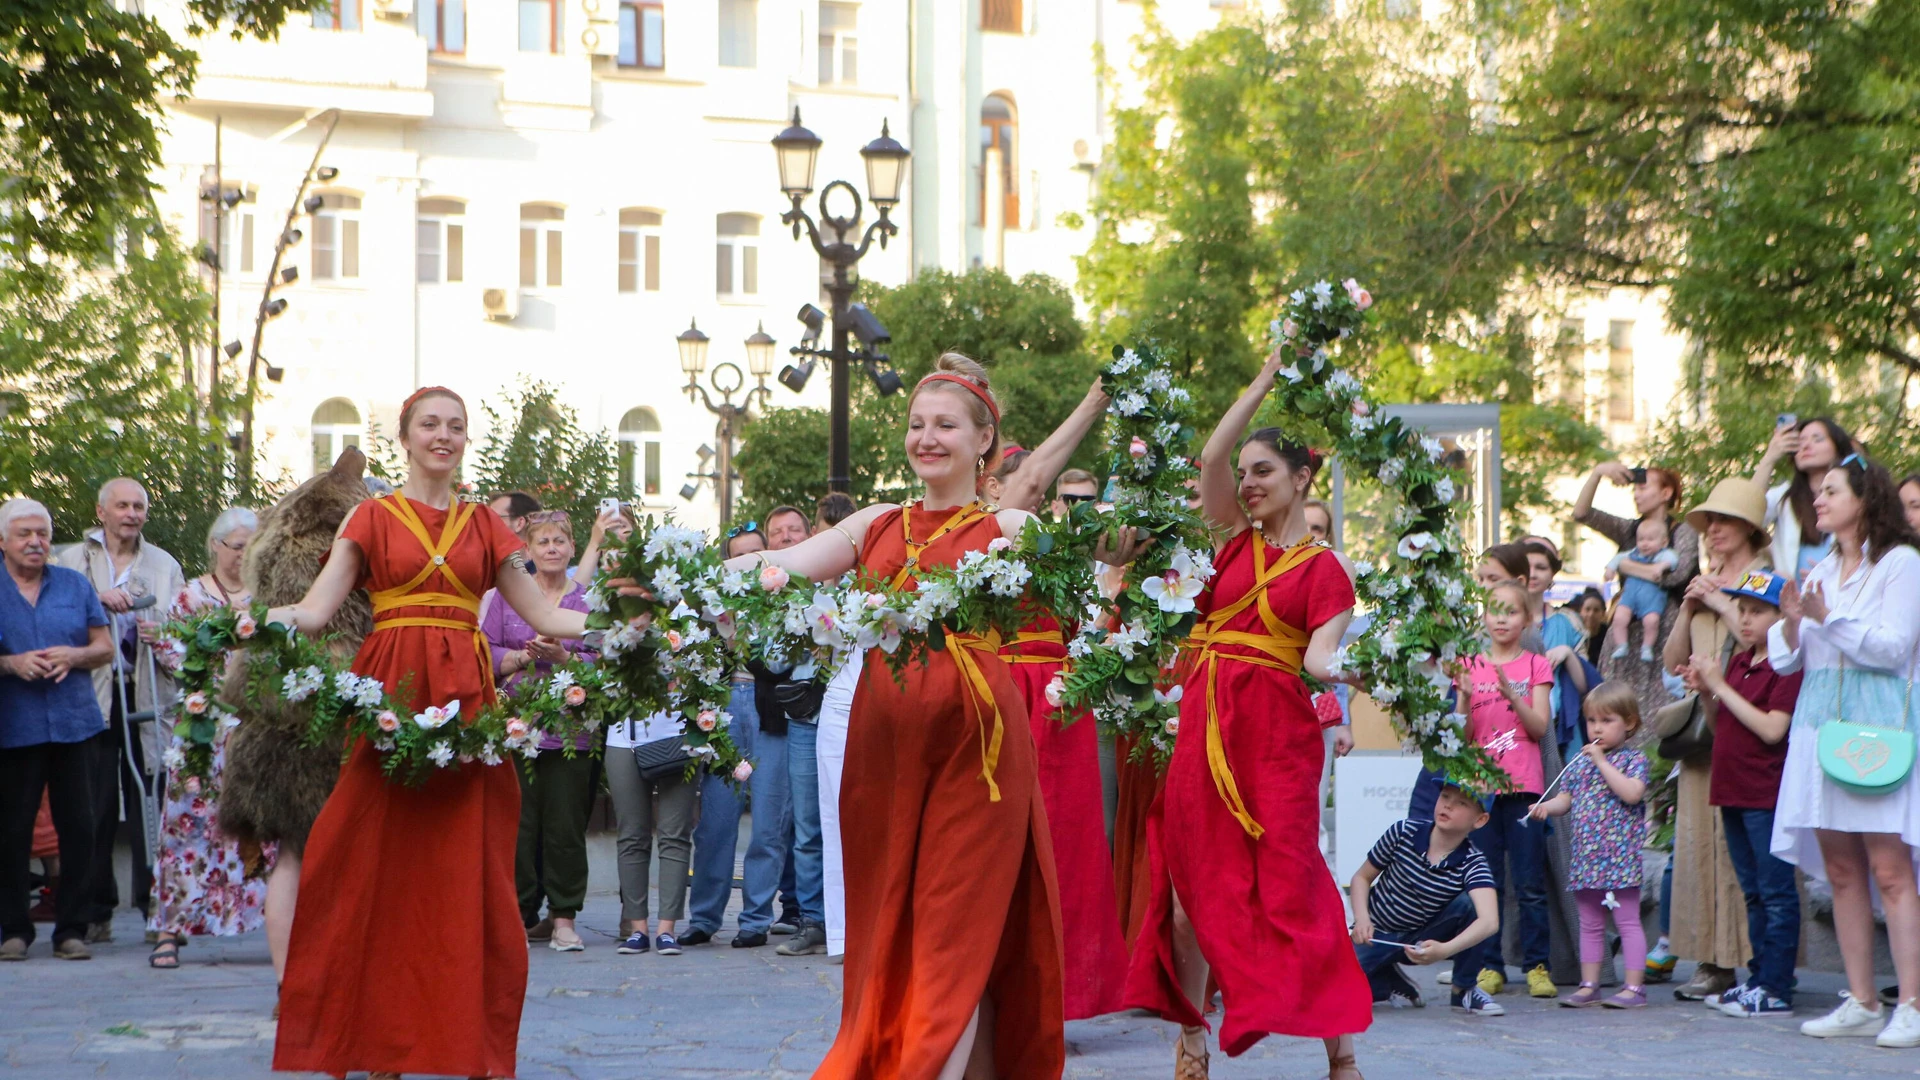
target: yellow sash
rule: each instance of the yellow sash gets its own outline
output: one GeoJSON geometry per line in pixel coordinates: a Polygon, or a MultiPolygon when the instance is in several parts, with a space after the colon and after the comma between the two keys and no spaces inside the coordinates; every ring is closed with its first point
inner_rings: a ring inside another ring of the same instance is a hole
{"type": "MultiPolygon", "coordinates": [[[[1010,649],[1021,645],[1045,643],[1059,646],[1065,649],[1065,635],[1063,630],[1057,628],[1052,630],[1038,631],[1021,631],[1005,644],[1004,648],[1010,649]]],[[[1011,653],[1003,651],[1002,658],[1010,664],[1064,663],[1063,657],[1040,654],[1011,653]]]]}
{"type": "Polygon", "coordinates": [[[1252,817],[1239,793],[1227,758],[1218,718],[1217,677],[1220,663],[1228,661],[1251,664],[1299,675],[1309,634],[1280,620],[1270,607],[1269,586],[1282,575],[1330,549],[1310,537],[1283,552],[1276,563],[1268,567],[1264,538],[1256,535],[1251,541],[1255,573],[1254,585],[1234,602],[1210,613],[1196,628],[1186,644],[1196,650],[1194,671],[1206,670],[1206,749],[1209,767],[1217,792],[1246,832],[1257,840],[1265,829],[1252,817]],[[1228,630],[1224,627],[1250,606],[1255,606],[1265,633],[1228,630]],[[1252,650],[1256,655],[1221,650],[1227,645],[1252,650]]]}
{"type": "MultiPolygon", "coordinates": [[[[990,801],[1000,801],[1001,796],[994,774],[1004,736],[1003,716],[988,680],[974,653],[997,654],[1000,644],[996,637],[952,632],[947,637],[947,651],[960,671],[976,712],[982,756],[981,776],[988,786],[990,801]],[[985,720],[990,711],[992,718],[990,733],[985,720]]],[[[919,556],[938,540],[962,527],[990,516],[977,501],[960,509],[924,541],[915,541],[912,532],[910,507],[902,507],[901,518],[907,559],[889,583],[896,588],[904,586],[918,566],[919,556]]]]}
{"type": "Polygon", "coordinates": [[[408,499],[397,493],[372,500],[391,512],[418,541],[428,557],[421,570],[401,586],[370,592],[374,631],[407,627],[434,627],[471,633],[484,677],[483,694],[493,686],[494,673],[487,643],[479,628],[479,598],[454,572],[446,558],[475,514],[478,504],[457,502],[450,507],[438,541],[432,539],[408,499]],[[412,615],[381,620],[382,614],[400,607],[452,607],[469,615],[468,621],[412,615]],[[437,572],[453,591],[415,591],[437,572]]]}

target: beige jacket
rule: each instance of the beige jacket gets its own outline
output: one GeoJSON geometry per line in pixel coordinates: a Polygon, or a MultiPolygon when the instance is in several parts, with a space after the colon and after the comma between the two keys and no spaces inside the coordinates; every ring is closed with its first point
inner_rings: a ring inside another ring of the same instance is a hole
{"type": "MultiPolygon", "coordinates": [[[[163,621],[175,598],[185,589],[185,579],[179,563],[170,553],[143,541],[137,551],[129,574],[141,577],[157,600],[155,607],[144,612],[153,619],[163,621]]],[[[81,542],[60,553],[56,563],[84,574],[100,594],[116,587],[113,563],[104,547],[102,531],[94,529],[81,542]]],[[[152,708],[157,688],[163,705],[170,705],[175,690],[165,671],[149,663],[151,649],[143,642],[137,648],[135,667],[135,700],[130,706],[135,712],[152,708]],[[156,672],[161,684],[156,688],[152,677],[156,672]]],[[[95,693],[103,716],[110,716],[115,692],[113,685],[113,662],[92,670],[95,693]]],[[[142,612],[117,616],[109,612],[109,630],[119,657],[119,635],[127,622],[142,612]]],[[[160,736],[161,724],[145,725],[148,754],[157,754],[165,742],[160,736]]]]}

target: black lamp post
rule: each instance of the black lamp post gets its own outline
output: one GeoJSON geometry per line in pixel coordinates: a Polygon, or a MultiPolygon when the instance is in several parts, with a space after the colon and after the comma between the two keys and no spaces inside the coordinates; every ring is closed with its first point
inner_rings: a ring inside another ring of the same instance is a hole
{"type": "Polygon", "coordinates": [[[710,338],[691,323],[689,329],[676,336],[681,365],[688,378],[684,389],[690,399],[698,401],[718,417],[717,432],[718,449],[714,479],[720,506],[720,528],[723,534],[731,525],[733,494],[733,443],[756,401],[763,404],[772,393],[766,382],[772,370],[776,341],[761,327],[745,340],[748,367],[757,384],[746,392],[740,405],[733,404],[732,396],[744,387],[746,377],[737,365],[727,362],[719,364],[708,377],[708,382],[721,399],[718,405],[698,380],[706,368],[710,338]]]}
{"type": "Polygon", "coordinates": [[[888,217],[899,201],[910,152],[890,136],[885,120],[881,135],[860,150],[867,170],[868,199],[878,211],[878,220],[861,231],[863,203],[859,192],[845,180],[832,181],[820,192],[818,224],[803,208],[803,199],[813,191],[813,175],[821,140],[801,124],[797,106],[792,125],[772,140],[777,156],[781,187],[792,203],[781,219],[799,239],[803,226],[818,255],[833,266],[833,278],[825,285],[831,300],[832,341],[828,349],[817,346],[824,315],[810,304],[803,307],[799,316],[808,329],[800,345],[789,350],[800,361],[782,370],[778,381],[798,393],[810,375],[816,358],[831,361],[830,449],[829,490],[848,493],[850,484],[849,388],[851,364],[861,364],[883,394],[900,388],[898,376],[881,368],[890,358],[875,350],[891,338],[865,306],[850,303],[857,279],[852,270],[877,238],[882,249],[899,228],[888,217]],[[836,216],[827,211],[827,198],[835,188],[843,189],[854,202],[850,216],[836,216]],[[862,347],[850,350],[849,337],[858,337],[862,347]]]}

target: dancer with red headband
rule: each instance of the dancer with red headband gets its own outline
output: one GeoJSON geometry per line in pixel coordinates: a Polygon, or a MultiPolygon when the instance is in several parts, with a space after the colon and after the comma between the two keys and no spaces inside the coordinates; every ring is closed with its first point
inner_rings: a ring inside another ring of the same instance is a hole
{"type": "MultiPolygon", "coordinates": [[[[483,1077],[513,1076],[528,958],[513,876],[521,790],[510,765],[466,764],[412,788],[386,779],[377,750],[363,741],[355,745],[309,837],[283,988],[274,1069],[335,1074],[369,1069],[375,1078],[405,1073],[483,1077]]],[[[468,442],[465,405],[451,390],[432,386],[414,393],[402,408],[399,439],[409,458],[409,479],[393,494],[364,502],[346,519],[318,578],[298,605],[273,609],[270,620],[316,634],[354,589],[368,589],[376,622],[352,663],[353,672],[380,680],[417,712],[458,703],[457,723],[494,699],[490,654],[478,627],[478,599],[491,587],[541,634],[561,640],[585,633],[585,615],[556,608],[526,572],[523,544],[493,512],[454,497],[454,479],[468,442]]]]}
{"type": "MultiPolygon", "coordinates": [[[[847,940],[842,1017],[835,1043],[815,1075],[820,1080],[1001,1078],[1043,1080],[1061,1076],[1065,1058],[1059,911],[1052,853],[1024,702],[991,640],[953,633],[946,648],[911,664],[897,679],[881,653],[870,655],[854,695],[840,803],[847,893],[847,940]]],[[[771,564],[819,581],[856,569],[867,579],[905,585],[921,566],[947,566],[1001,538],[1015,539],[1031,516],[1020,510],[989,511],[977,498],[978,483],[1001,458],[1000,415],[983,369],[971,359],[949,352],[913,391],[904,446],[926,495],[910,506],[872,505],[797,546],[729,561],[737,570],[771,564]]]]}
{"type": "MultiPolygon", "coordinates": [[[[1087,716],[1064,718],[1047,699],[1047,689],[1066,667],[1070,613],[1064,619],[1043,611],[1000,649],[1027,708],[1057,870],[1064,952],[1064,1003],[1066,1020],[1084,1019],[1120,1010],[1127,962],[1106,827],[1096,724],[1087,716]]],[[[1076,410],[1036,450],[1009,450],[999,470],[982,482],[983,494],[1005,507],[1035,511],[1081,441],[1103,414],[1110,399],[1097,380],[1076,410]]]]}
{"type": "Polygon", "coordinates": [[[1355,595],[1343,558],[1309,534],[1303,512],[1316,458],[1271,428],[1254,431],[1239,448],[1237,477],[1229,456],[1269,391],[1282,359],[1277,351],[1219,423],[1204,449],[1200,486],[1203,511],[1224,539],[1215,556],[1216,574],[1201,599],[1176,743],[1163,790],[1149,815],[1150,898],[1132,958],[1125,1001],[1183,1025],[1174,1056],[1177,1080],[1199,1080],[1209,1074],[1203,1011],[1210,968],[1225,997],[1221,1047],[1235,1057],[1271,1033],[1323,1038],[1333,1080],[1359,1080],[1351,1037],[1370,1023],[1371,995],[1349,939],[1342,898],[1317,846],[1322,738],[1300,672],[1333,682],[1328,663],[1351,616],[1355,595]]]}

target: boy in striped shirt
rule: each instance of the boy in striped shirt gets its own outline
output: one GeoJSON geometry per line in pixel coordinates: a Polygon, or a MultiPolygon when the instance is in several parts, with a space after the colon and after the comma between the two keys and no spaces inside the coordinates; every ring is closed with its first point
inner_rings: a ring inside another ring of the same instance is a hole
{"type": "MultiPolygon", "coordinates": [[[[1352,936],[1358,959],[1373,986],[1375,999],[1420,1007],[1425,1005],[1416,986],[1398,966],[1404,962],[1425,965],[1461,954],[1499,932],[1499,909],[1494,878],[1484,856],[1468,842],[1469,834],[1487,822],[1487,811],[1469,791],[1448,782],[1437,799],[1432,823],[1407,819],[1395,824],[1381,836],[1350,883],[1349,894],[1355,916],[1352,936]]],[[[1477,971],[1466,971],[1456,962],[1452,1006],[1472,1016],[1504,1016],[1504,1008],[1477,986],[1477,971]]]]}

